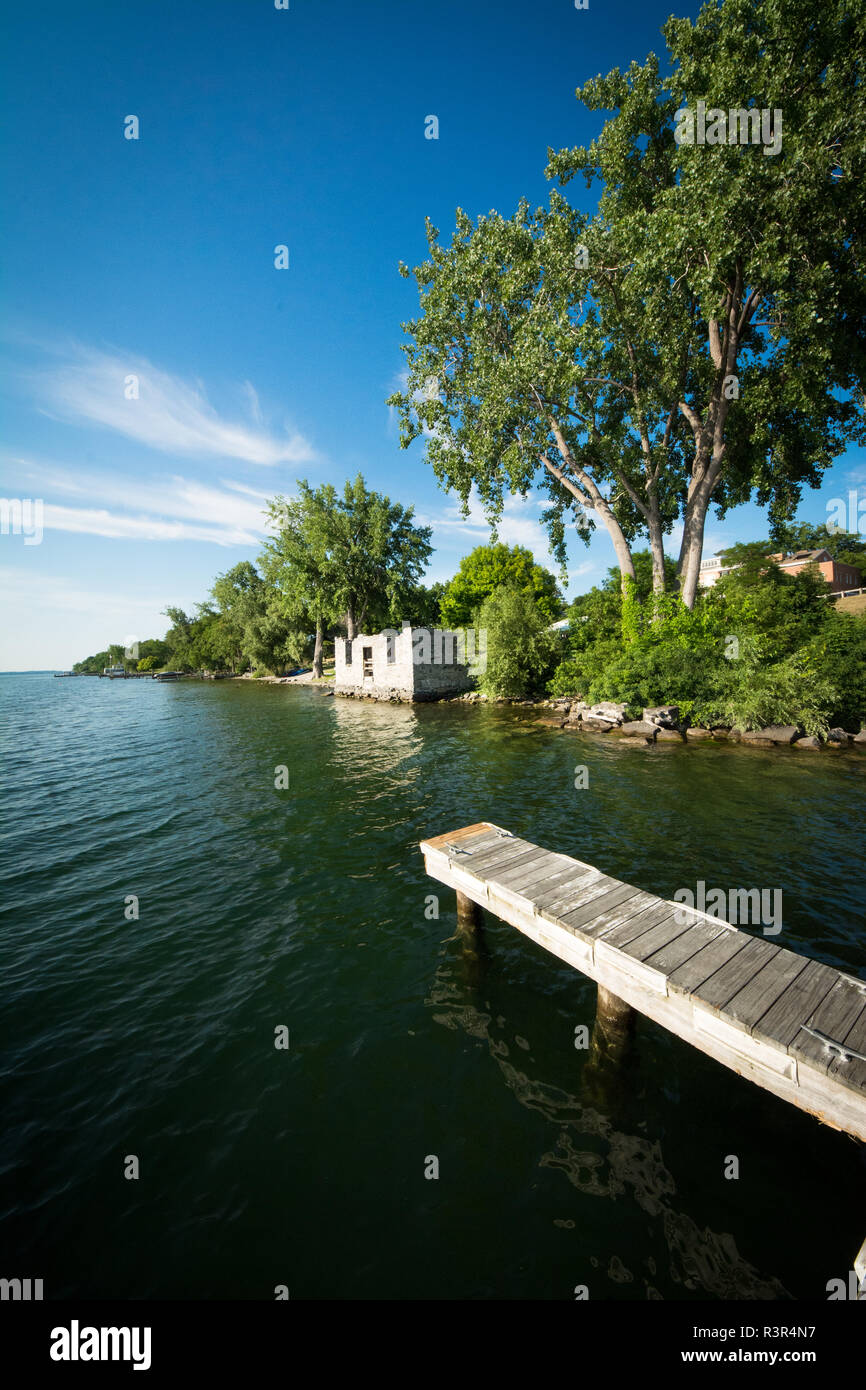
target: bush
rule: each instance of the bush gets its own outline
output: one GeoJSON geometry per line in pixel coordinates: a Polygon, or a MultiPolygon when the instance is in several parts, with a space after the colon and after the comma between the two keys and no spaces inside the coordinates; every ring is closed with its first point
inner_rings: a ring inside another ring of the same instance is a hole
{"type": "Polygon", "coordinates": [[[503,588],[488,597],[482,605],[477,618],[477,629],[487,632],[486,670],[479,676],[479,685],[484,692],[494,697],[523,698],[542,690],[552,671],[559,646],[558,635],[549,630],[547,620],[532,597],[513,588],[503,588]]]}
{"type": "Polygon", "coordinates": [[[776,724],[800,726],[807,735],[826,737],[830,718],[839,700],[839,690],[826,676],[816,671],[814,666],[801,651],[774,663],[761,665],[760,646],[752,640],[739,660],[731,663],[723,692],[695,706],[695,717],[705,724],[723,724],[742,731],[754,730],[776,724]]]}
{"type": "Polygon", "coordinates": [[[717,688],[724,660],[720,644],[710,639],[703,639],[690,647],[670,638],[644,636],[635,640],[590,683],[588,698],[594,702],[601,700],[625,701],[630,705],[641,707],[666,703],[679,703],[710,697],[717,688]]]}
{"type": "Polygon", "coordinates": [[[832,610],[828,619],[821,629],[801,650],[802,658],[818,676],[832,683],[838,691],[838,698],[832,712],[832,722],[855,732],[866,719],[866,617],[832,610]]]}

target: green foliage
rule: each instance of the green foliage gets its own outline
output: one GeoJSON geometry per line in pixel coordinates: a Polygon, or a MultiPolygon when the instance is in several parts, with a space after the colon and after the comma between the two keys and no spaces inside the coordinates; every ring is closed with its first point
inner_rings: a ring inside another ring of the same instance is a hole
{"type": "Polygon", "coordinates": [[[492,212],[474,221],[458,208],[450,242],[427,221],[428,258],[415,269],[421,316],[406,325],[407,388],[390,398],[400,413],[403,446],[423,435],[427,458],[441,484],[468,504],[474,488],[495,524],[509,494],[524,496],[538,482],[550,500],[545,516],[558,559],[570,521],[585,538],[598,520],[607,526],[628,574],[628,547],[635,535],[650,532],[657,544],[682,515],[684,598],[692,606],[708,506],[723,510],[756,495],[776,528],[792,517],[804,488],[818,486],[823,472],[849,443],[866,440],[861,401],[866,365],[866,290],[862,273],[866,248],[866,90],[861,69],[866,30],[862,0],[712,0],[692,19],[670,18],[663,27],[666,53],[589,80],[577,97],[598,118],[599,134],[588,147],[549,152],[548,176],[602,188],[595,216],[573,208],[556,189],[545,209],[521,201],[511,218],[492,212]],[[753,106],[783,113],[771,153],[759,143],[678,143],[678,110],[695,110],[699,101],[727,112],[753,106]],[[737,377],[737,396],[724,387],[728,376],[737,377]]]}
{"type": "Polygon", "coordinates": [[[138,648],[139,660],[137,670],[149,670],[160,669],[165,665],[168,653],[167,647],[164,641],[157,639],[147,639],[140,642],[138,648]],[[145,661],[153,663],[146,666],[141,664],[145,661]]]}
{"type": "Polygon", "coordinates": [[[104,668],[111,664],[107,650],[91,656],[73,665],[73,671],[80,674],[101,674],[104,668]]]}
{"type": "Polygon", "coordinates": [[[837,700],[833,708],[831,722],[853,732],[866,723],[866,616],[840,612],[833,609],[827,621],[801,650],[802,659],[814,670],[833,683],[838,693],[837,700]]]}
{"type": "MultiPolygon", "coordinates": [[[[826,623],[832,611],[828,597],[829,587],[817,569],[810,567],[792,576],[765,559],[766,551],[763,556],[755,553],[746,556],[742,567],[722,576],[706,597],[705,607],[715,611],[726,632],[739,637],[750,636],[760,638],[765,659],[772,661],[794,652],[826,623]]],[[[724,553],[737,563],[736,551],[751,551],[753,547],[738,547],[724,553]]]]}
{"type": "Polygon", "coordinates": [[[556,634],[550,632],[547,621],[532,597],[520,590],[506,587],[498,590],[482,603],[477,620],[478,629],[487,632],[487,665],[478,682],[484,692],[495,697],[522,698],[540,691],[552,670],[558,644],[556,634]]]}
{"type": "Polygon", "coordinates": [[[420,583],[409,595],[403,616],[415,627],[433,628],[447,625],[441,615],[441,604],[447,585],[438,581],[427,587],[420,583]]]}
{"type": "Polygon", "coordinates": [[[307,625],[332,624],[346,615],[358,631],[377,630],[389,622],[400,622],[404,608],[410,608],[424,567],[432,552],[430,528],[414,525],[414,508],[405,509],[379,493],[368,491],[360,473],[339,495],[330,483],[315,489],[301,479],[294,499],[277,498],[270,504],[269,513],[278,535],[266,547],[263,562],[266,576],[279,592],[285,615],[296,619],[306,615],[307,625]]]}
{"type": "Polygon", "coordinates": [[[866,617],[837,611],[827,597],[827,585],[813,569],[791,576],[766,561],[766,545],[733,547],[727,554],[743,566],[700,595],[692,611],[671,594],[657,595],[651,610],[645,609],[630,640],[626,640],[621,611],[629,600],[619,595],[618,575],[572,604],[568,651],[548,684],[550,694],[625,701],[631,708],[673,702],[695,722],[724,724],[745,730],[776,723],[797,725],[809,734],[823,735],[833,723],[855,731],[866,718],[866,617]]]}
{"type": "Polygon", "coordinates": [[[824,737],[829,729],[829,719],[839,701],[839,691],[831,679],[804,653],[796,653],[770,664],[762,662],[761,644],[751,639],[737,661],[732,661],[719,693],[709,699],[696,703],[695,714],[698,720],[706,724],[719,723],[742,731],[758,729],[776,724],[799,726],[808,735],[824,737]]]}
{"type": "Polygon", "coordinates": [[[441,601],[441,621],[446,627],[453,628],[471,625],[479,605],[499,588],[507,587],[518,590],[530,597],[549,625],[561,615],[564,604],[554,575],[535,562],[530,550],[522,546],[497,543],[479,546],[462,559],[457,573],[445,588],[441,601]]]}

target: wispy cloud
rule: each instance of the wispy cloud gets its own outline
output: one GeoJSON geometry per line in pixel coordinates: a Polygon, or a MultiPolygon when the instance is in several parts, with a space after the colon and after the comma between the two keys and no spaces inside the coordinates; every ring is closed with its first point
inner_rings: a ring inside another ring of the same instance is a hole
{"type": "Polygon", "coordinates": [[[264,429],[258,394],[249,382],[242,383],[255,428],[232,421],[219,414],[209,402],[201,382],[192,385],[133,354],[101,352],[75,343],[52,352],[59,361],[29,374],[30,384],[44,413],[73,422],[95,424],[158,451],[177,454],[231,458],[262,465],[310,463],[317,457],[311,443],[300,433],[287,430],[281,435],[264,429]]]}
{"type": "Polygon", "coordinates": [[[16,474],[18,490],[45,498],[44,529],[146,541],[195,540],[225,545],[257,545],[268,532],[268,520],[264,509],[268,494],[227,479],[216,486],[174,475],[147,480],[127,478],[113,474],[86,474],[19,458],[3,460],[7,472],[16,474]],[[67,501],[86,499],[86,506],[67,505],[67,501]]]}
{"type": "MultiPolygon", "coordinates": [[[[510,545],[520,544],[531,550],[537,562],[549,566],[551,562],[548,536],[537,515],[544,501],[536,497],[511,496],[505,499],[502,516],[497,525],[497,533],[500,541],[510,545]]],[[[457,500],[451,500],[442,512],[428,514],[417,518],[422,522],[433,527],[435,535],[463,537],[476,540],[476,544],[486,544],[490,538],[490,526],[477,493],[473,490],[469,504],[469,514],[464,518],[457,500]]]]}
{"type": "Polygon", "coordinates": [[[255,544],[260,537],[236,527],[210,527],[179,521],[168,521],[150,516],[131,516],[112,513],[104,509],[78,509],[46,504],[44,510],[44,531],[58,530],[118,539],[153,541],[186,540],[210,542],[222,545],[255,544]]]}

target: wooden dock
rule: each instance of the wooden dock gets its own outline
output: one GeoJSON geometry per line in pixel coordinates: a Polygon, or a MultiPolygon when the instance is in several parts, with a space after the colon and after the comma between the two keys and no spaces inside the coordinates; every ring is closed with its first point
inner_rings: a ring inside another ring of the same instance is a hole
{"type": "Polygon", "coordinates": [[[606,875],[584,862],[540,847],[485,821],[421,842],[427,874],[458,891],[458,911],[465,918],[473,903],[485,908],[598,983],[600,1004],[610,1011],[611,998],[642,1013],[729,1068],[836,1129],[866,1141],[866,983],[707,914],[661,898],[606,875]]]}

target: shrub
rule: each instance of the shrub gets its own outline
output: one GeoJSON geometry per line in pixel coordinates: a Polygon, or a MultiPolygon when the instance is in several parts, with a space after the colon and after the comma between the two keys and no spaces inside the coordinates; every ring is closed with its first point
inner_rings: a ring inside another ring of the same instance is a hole
{"type": "Polygon", "coordinates": [[[829,727],[829,719],[839,700],[839,690],[799,652],[769,665],[760,665],[759,649],[753,648],[738,661],[732,662],[725,689],[717,696],[696,704],[695,715],[702,723],[720,723],[744,731],[776,724],[799,726],[808,735],[825,737],[829,727]]]}
{"type": "Polygon", "coordinates": [[[832,610],[829,619],[801,650],[802,658],[818,676],[831,682],[838,690],[838,700],[832,711],[832,722],[856,731],[866,719],[866,617],[832,610]]]}
{"type": "Polygon", "coordinates": [[[556,634],[549,630],[547,620],[531,597],[513,588],[503,588],[488,597],[482,605],[477,620],[478,629],[487,631],[487,652],[486,669],[479,679],[480,688],[489,695],[511,698],[522,698],[541,690],[552,671],[559,644],[556,634]]]}

